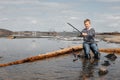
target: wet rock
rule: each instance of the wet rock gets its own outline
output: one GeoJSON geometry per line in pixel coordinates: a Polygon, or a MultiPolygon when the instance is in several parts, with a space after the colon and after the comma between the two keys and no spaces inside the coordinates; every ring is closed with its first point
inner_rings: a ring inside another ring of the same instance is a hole
{"type": "Polygon", "coordinates": [[[98,73],[100,76],[105,75],[109,72],[108,71],[106,68],[102,67],[101,67],[98,72],[98,73]]]}
{"type": "Polygon", "coordinates": [[[72,60],[74,61],[73,62],[77,61],[79,59],[76,58],[72,60]]]}
{"type": "Polygon", "coordinates": [[[74,60],[73,58],[73,62],[74,62],[81,58],[85,58],[85,55],[83,54],[76,54],[78,55],[74,54],[73,54],[75,58],[74,60]]]}
{"type": "Polygon", "coordinates": [[[111,60],[116,60],[117,58],[117,56],[113,53],[111,54],[109,54],[105,56],[107,58],[111,60]]]}
{"type": "Polygon", "coordinates": [[[3,58],[1,55],[0,58],[3,58]]]}
{"type": "Polygon", "coordinates": [[[110,64],[110,62],[108,61],[103,61],[105,62],[101,65],[105,66],[109,66],[110,64]]]}
{"type": "Polygon", "coordinates": [[[84,58],[85,56],[86,55],[80,54],[76,56],[79,58],[84,58]]]}

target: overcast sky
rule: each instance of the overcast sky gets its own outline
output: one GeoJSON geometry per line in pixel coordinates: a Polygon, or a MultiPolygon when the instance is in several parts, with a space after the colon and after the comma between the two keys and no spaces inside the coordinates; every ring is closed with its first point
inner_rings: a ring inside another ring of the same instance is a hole
{"type": "Polygon", "coordinates": [[[65,23],[69,22],[75,26],[80,30],[84,28],[83,21],[87,18],[91,19],[92,27],[96,28],[96,32],[102,32],[115,31],[119,31],[120,33],[120,0],[0,0],[0,28],[3,28],[15,31],[56,31],[73,31],[73,29],[68,25],[65,23]]]}

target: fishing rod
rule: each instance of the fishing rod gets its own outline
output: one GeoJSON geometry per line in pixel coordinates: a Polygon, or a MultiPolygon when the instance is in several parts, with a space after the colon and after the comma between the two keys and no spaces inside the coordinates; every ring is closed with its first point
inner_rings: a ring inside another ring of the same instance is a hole
{"type": "Polygon", "coordinates": [[[83,33],[80,31],[71,24],[70,23],[66,23],[76,30],[81,34],[83,33]]]}

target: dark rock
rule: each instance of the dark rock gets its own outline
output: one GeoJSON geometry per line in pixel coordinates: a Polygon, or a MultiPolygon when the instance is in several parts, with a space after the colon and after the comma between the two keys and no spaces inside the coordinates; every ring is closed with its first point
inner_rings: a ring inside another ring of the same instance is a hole
{"type": "Polygon", "coordinates": [[[86,55],[80,54],[76,56],[79,58],[84,58],[85,56],[86,55]]]}
{"type": "Polygon", "coordinates": [[[109,54],[105,56],[107,58],[111,60],[116,60],[117,56],[113,53],[111,54],[109,54]]]}
{"type": "Polygon", "coordinates": [[[74,61],[73,62],[77,61],[79,59],[76,58],[72,60],[74,61]]]}
{"type": "Polygon", "coordinates": [[[99,76],[106,75],[108,72],[109,71],[105,68],[101,67],[98,72],[99,76]]]}
{"type": "Polygon", "coordinates": [[[101,65],[105,66],[109,66],[110,65],[109,61],[103,61],[105,62],[101,65]]]}
{"type": "Polygon", "coordinates": [[[1,55],[0,58],[3,58],[1,55]]]}

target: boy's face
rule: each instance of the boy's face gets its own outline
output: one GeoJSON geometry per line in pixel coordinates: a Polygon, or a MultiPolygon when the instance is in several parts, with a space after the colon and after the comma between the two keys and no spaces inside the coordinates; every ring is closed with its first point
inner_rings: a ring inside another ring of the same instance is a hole
{"type": "Polygon", "coordinates": [[[88,21],[84,23],[85,27],[85,28],[89,29],[90,27],[91,26],[89,21],[88,21]]]}

